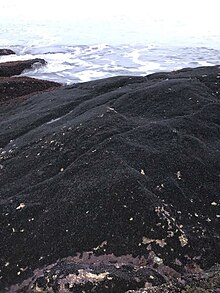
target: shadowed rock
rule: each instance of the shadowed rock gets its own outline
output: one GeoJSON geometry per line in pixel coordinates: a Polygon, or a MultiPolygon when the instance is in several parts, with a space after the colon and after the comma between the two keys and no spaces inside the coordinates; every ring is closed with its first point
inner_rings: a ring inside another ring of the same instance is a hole
{"type": "MultiPolygon", "coordinates": [[[[220,107],[219,99],[220,85],[220,67],[216,66],[182,70],[178,72],[157,74],[144,77],[115,77],[70,86],[30,97],[6,112],[4,105],[0,108],[0,222],[2,226],[0,230],[1,287],[7,291],[12,284],[17,284],[17,293],[22,281],[29,280],[39,287],[53,285],[45,283],[51,268],[54,281],[60,270],[72,274],[72,280],[76,280],[76,270],[81,270],[81,278],[90,277],[96,279],[102,271],[93,266],[91,276],[88,271],[92,265],[84,256],[90,254],[90,258],[101,257],[102,263],[111,275],[101,275],[113,293],[139,289],[145,280],[154,285],[147,276],[154,270],[153,278],[158,278],[158,286],[167,281],[165,269],[173,280],[186,274],[199,273],[219,262],[220,252],[219,194],[220,190],[220,107]],[[126,266],[121,284],[128,284],[127,288],[113,287],[117,283],[116,270],[105,259],[113,255],[113,262],[116,267],[123,261],[126,266]],[[65,262],[62,270],[54,264],[60,265],[58,259],[73,257],[71,265],[65,262]],[[142,261],[145,271],[143,278],[137,275],[140,268],[142,261]],[[46,269],[39,280],[35,270],[43,270],[44,265],[46,269]],[[129,279],[129,269],[132,277],[129,279]]],[[[87,288],[78,288],[76,292],[92,292],[90,282],[87,288]]],[[[57,285],[53,292],[65,292],[57,285]]]]}
{"type": "Polygon", "coordinates": [[[0,63],[0,77],[9,77],[14,75],[18,75],[22,73],[25,69],[31,69],[33,65],[37,63],[45,66],[46,62],[44,59],[36,58],[35,59],[29,60],[15,61],[0,63]]]}
{"type": "Polygon", "coordinates": [[[9,49],[0,49],[0,56],[7,55],[16,54],[13,50],[9,49]]]}

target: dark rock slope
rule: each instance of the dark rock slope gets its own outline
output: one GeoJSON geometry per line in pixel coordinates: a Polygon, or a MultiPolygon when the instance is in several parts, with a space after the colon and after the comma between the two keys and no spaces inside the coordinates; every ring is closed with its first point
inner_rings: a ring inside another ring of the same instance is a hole
{"type": "Polygon", "coordinates": [[[219,206],[220,176],[220,67],[214,66],[155,74],[145,77],[116,77],[74,85],[30,97],[9,110],[5,103],[0,107],[0,226],[1,288],[6,288],[12,284],[19,284],[10,288],[12,292],[33,292],[41,290],[48,292],[123,292],[140,288],[151,284],[160,286],[172,277],[180,282],[178,286],[185,286],[181,275],[202,271],[219,262],[220,242],[220,211],[219,206]],[[95,287],[104,279],[103,286],[100,290],[95,287]]]}

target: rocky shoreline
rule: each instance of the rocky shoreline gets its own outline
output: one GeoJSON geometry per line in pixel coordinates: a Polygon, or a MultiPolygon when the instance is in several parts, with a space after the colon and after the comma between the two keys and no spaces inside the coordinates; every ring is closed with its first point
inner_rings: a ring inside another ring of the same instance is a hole
{"type": "Polygon", "coordinates": [[[220,66],[192,68],[188,68],[168,73],[156,73],[144,77],[122,76],[65,86],[52,82],[14,76],[37,63],[43,66],[46,61],[33,59],[25,61],[0,63],[0,239],[0,292],[111,292],[115,293],[148,292],[220,292],[219,252],[220,248],[219,200],[220,182],[220,66]]]}
{"type": "MultiPolygon", "coordinates": [[[[18,61],[6,62],[0,62],[0,104],[14,100],[14,103],[17,99],[15,98],[23,97],[27,95],[43,91],[48,90],[54,89],[61,86],[61,84],[54,82],[42,80],[37,79],[23,76],[18,76],[25,70],[30,70],[34,67],[38,66],[38,67],[46,65],[46,61],[44,59],[34,58],[36,59],[18,61]]],[[[5,55],[14,54],[16,53],[9,49],[0,49],[0,56],[5,55]]]]}

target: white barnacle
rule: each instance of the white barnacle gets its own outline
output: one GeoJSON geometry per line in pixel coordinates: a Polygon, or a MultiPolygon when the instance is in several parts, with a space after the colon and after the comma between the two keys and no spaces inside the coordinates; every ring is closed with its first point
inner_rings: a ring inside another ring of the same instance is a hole
{"type": "Polygon", "coordinates": [[[19,210],[24,208],[25,206],[25,204],[24,203],[20,203],[18,207],[16,207],[16,210],[19,210]]]}
{"type": "Polygon", "coordinates": [[[143,175],[145,175],[145,173],[143,169],[141,169],[140,173],[143,175]]]}
{"type": "Polygon", "coordinates": [[[159,265],[163,264],[163,259],[162,259],[157,256],[155,256],[153,260],[155,261],[153,262],[159,265]]]}
{"type": "Polygon", "coordinates": [[[181,234],[183,235],[179,236],[179,240],[182,247],[186,246],[188,243],[188,239],[185,234],[181,234]]]}
{"type": "Polygon", "coordinates": [[[107,107],[107,109],[108,109],[107,112],[109,111],[108,110],[115,112],[116,113],[118,112],[112,107],[107,107]]]}
{"type": "Polygon", "coordinates": [[[182,176],[180,171],[177,171],[176,176],[177,174],[177,179],[180,180],[182,179],[182,176]]]}

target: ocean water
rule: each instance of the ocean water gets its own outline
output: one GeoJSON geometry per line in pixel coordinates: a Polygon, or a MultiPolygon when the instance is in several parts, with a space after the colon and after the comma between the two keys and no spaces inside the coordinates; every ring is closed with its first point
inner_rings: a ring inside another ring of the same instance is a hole
{"type": "Polygon", "coordinates": [[[205,26],[200,30],[191,23],[182,21],[177,18],[172,21],[160,17],[147,19],[144,17],[127,19],[126,15],[121,14],[116,17],[111,17],[106,20],[100,19],[60,19],[30,19],[0,17],[0,48],[12,48],[18,55],[4,56],[0,57],[0,62],[38,58],[44,58],[47,62],[46,67],[35,64],[33,68],[24,72],[23,75],[60,82],[64,84],[68,84],[119,75],[146,75],[154,72],[175,70],[185,67],[193,67],[220,64],[220,32],[219,27],[214,27],[205,26]]]}

